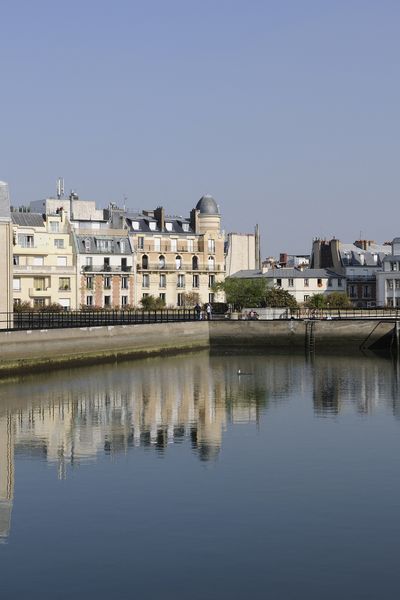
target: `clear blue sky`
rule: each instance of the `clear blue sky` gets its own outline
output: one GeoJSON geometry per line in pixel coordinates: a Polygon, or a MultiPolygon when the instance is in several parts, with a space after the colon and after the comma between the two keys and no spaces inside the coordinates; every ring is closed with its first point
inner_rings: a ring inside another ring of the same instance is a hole
{"type": "Polygon", "coordinates": [[[186,215],[205,191],[213,194],[220,206],[226,231],[252,231],[256,221],[261,225],[263,255],[310,251],[312,236],[335,236],[348,243],[361,236],[381,242],[400,234],[399,210],[400,104],[400,3],[396,0],[295,0],[291,1],[159,0],[79,0],[1,0],[0,5],[0,119],[0,178],[9,182],[14,205],[22,204],[54,193],[57,176],[65,176],[66,190],[75,189],[84,199],[95,199],[102,207],[113,201],[139,209],[163,204],[169,213],[186,215]]]}

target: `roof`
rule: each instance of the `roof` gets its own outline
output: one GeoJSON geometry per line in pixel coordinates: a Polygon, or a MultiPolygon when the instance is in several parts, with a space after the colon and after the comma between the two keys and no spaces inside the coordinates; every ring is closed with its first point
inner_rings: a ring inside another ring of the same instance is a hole
{"type": "Polygon", "coordinates": [[[165,223],[171,223],[171,228],[159,229],[157,220],[154,217],[145,215],[142,213],[128,213],[126,216],[126,221],[130,230],[134,232],[140,232],[148,234],[174,233],[175,234],[195,234],[195,233],[191,226],[190,220],[182,217],[174,216],[165,216],[164,221],[165,223]],[[133,227],[133,222],[138,222],[138,227],[133,227]],[[150,223],[154,223],[155,227],[151,230],[150,223]]]}
{"type": "Polygon", "coordinates": [[[44,227],[44,222],[43,215],[38,213],[20,212],[11,212],[12,223],[20,226],[33,227],[44,227]]]}
{"type": "Polygon", "coordinates": [[[200,211],[200,214],[214,215],[218,215],[219,213],[218,205],[212,196],[208,194],[201,197],[196,206],[196,209],[200,211]]]}
{"type": "Polygon", "coordinates": [[[77,235],[74,231],[74,237],[76,248],[78,253],[87,254],[121,255],[130,255],[132,251],[128,235],[115,236],[99,233],[95,235],[77,235]],[[126,244],[122,252],[121,247],[121,241],[123,240],[126,244]],[[101,244],[101,242],[111,242],[107,247],[101,244]]]}
{"type": "Polygon", "coordinates": [[[259,270],[242,270],[232,275],[232,277],[245,279],[248,278],[258,278],[262,277],[267,279],[300,278],[308,279],[313,278],[319,279],[320,278],[343,278],[343,276],[328,269],[306,269],[302,270],[295,268],[278,268],[276,269],[271,269],[263,273],[259,270]]]}

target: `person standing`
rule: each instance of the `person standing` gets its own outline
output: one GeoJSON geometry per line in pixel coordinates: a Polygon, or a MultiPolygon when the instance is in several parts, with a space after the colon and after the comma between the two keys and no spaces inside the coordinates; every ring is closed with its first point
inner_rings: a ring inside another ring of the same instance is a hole
{"type": "Polygon", "coordinates": [[[195,306],[196,321],[201,319],[201,307],[198,302],[195,306]]]}
{"type": "Polygon", "coordinates": [[[211,316],[212,312],[211,304],[209,302],[206,307],[207,320],[211,320],[211,316]]]}

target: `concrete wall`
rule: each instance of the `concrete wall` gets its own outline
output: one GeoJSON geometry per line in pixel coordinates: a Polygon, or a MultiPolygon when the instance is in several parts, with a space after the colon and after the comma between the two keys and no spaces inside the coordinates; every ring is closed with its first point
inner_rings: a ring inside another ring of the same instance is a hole
{"type": "Polygon", "coordinates": [[[157,354],[170,351],[199,349],[208,347],[209,343],[208,322],[200,322],[145,325],[111,326],[49,330],[0,332],[0,375],[16,371],[22,371],[50,368],[58,365],[99,362],[149,354],[157,354]]]}
{"type": "Polygon", "coordinates": [[[221,348],[240,349],[259,348],[271,350],[306,350],[311,334],[313,338],[313,345],[315,352],[334,352],[344,354],[357,352],[361,350],[390,350],[393,338],[395,323],[386,321],[369,321],[365,320],[349,321],[331,321],[319,320],[313,321],[291,320],[279,321],[216,321],[210,323],[210,344],[212,348],[221,348]]]}
{"type": "Polygon", "coordinates": [[[0,374],[50,368],[59,366],[98,362],[167,352],[208,348],[248,351],[254,349],[285,352],[309,350],[310,333],[313,339],[312,350],[318,353],[333,352],[345,355],[368,350],[390,350],[394,341],[395,322],[386,321],[359,320],[355,321],[311,321],[290,320],[286,321],[205,321],[182,323],[94,327],[51,330],[0,332],[0,374]]]}

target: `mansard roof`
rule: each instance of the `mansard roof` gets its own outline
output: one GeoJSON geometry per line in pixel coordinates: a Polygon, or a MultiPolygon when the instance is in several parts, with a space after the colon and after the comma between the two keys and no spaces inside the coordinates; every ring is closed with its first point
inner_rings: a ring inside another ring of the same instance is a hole
{"type": "Polygon", "coordinates": [[[151,216],[145,215],[142,213],[127,213],[125,217],[130,231],[135,233],[158,234],[186,234],[184,235],[190,234],[194,235],[195,233],[191,226],[190,220],[180,216],[164,216],[164,224],[171,223],[171,227],[169,230],[165,225],[163,229],[159,229],[157,219],[151,216]],[[133,226],[134,222],[138,223],[138,227],[133,226]],[[149,224],[151,223],[155,224],[152,229],[149,224]]]}
{"type": "Polygon", "coordinates": [[[261,270],[242,270],[232,275],[232,277],[245,279],[248,278],[259,278],[261,277],[269,279],[284,278],[302,278],[309,279],[313,278],[317,279],[322,278],[338,278],[343,279],[343,275],[338,274],[331,270],[327,269],[306,269],[302,270],[297,268],[274,268],[276,269],[271,269],[263,273],[261,270]]]}
{"type": "Polygon", "coordinates": [[[45,225],[43,215],[38,213],[22,212],[12,212],[11,215],[12,223],[16,225],[27,227],[44,227],[45,225]]]}
{"type": "Polygon", "coordinates": [[[99,231],[99,233],[94,235],[84,235],[74,233],[75,246],[78,253],[85,254],[125,255],[130,255],[132,251],[128,235],[108,235],[99,231]],[[121,241],[125,242],[123,252],[121,249],[121,241]]]}

